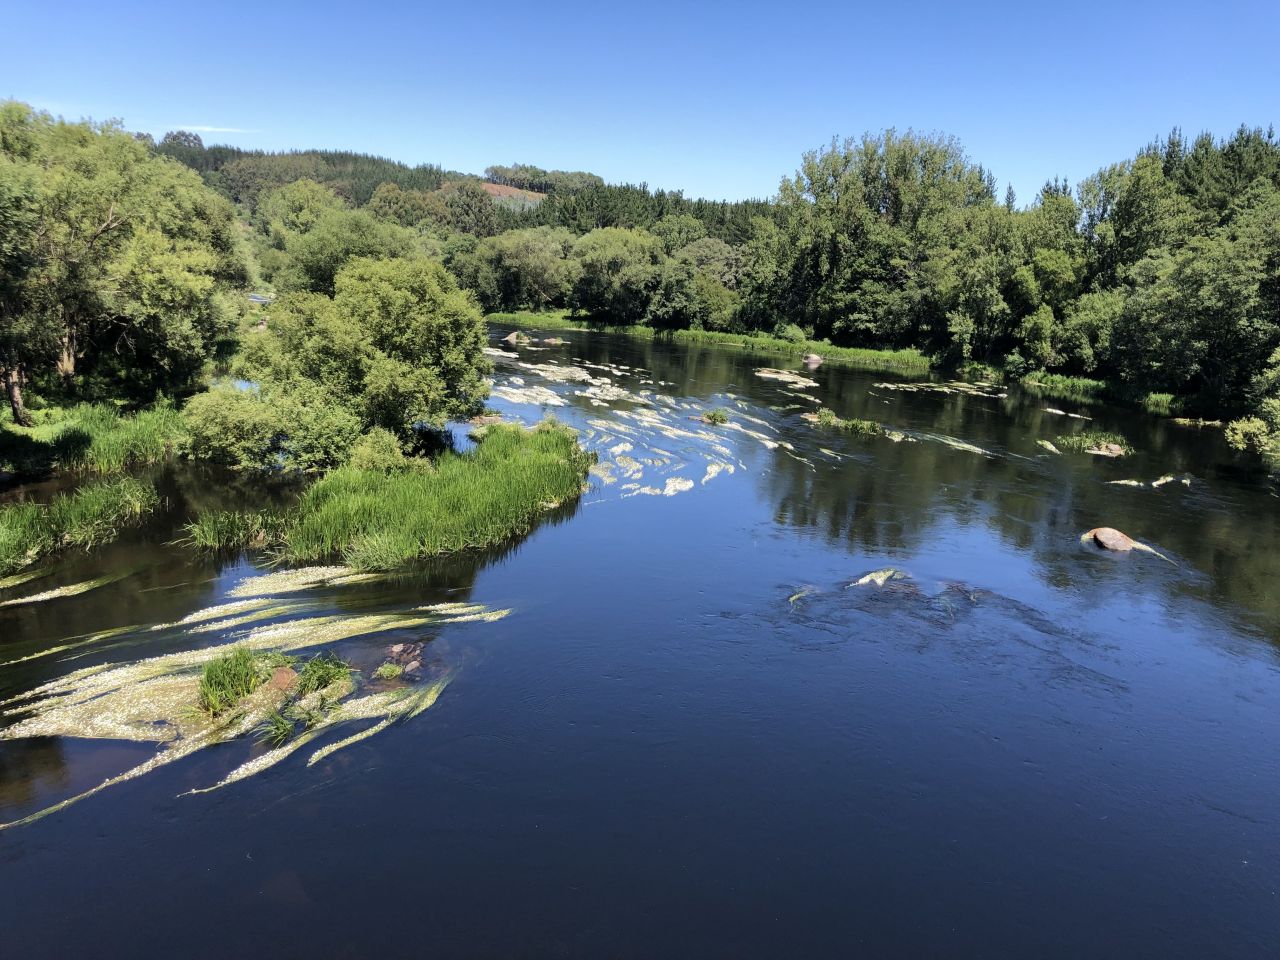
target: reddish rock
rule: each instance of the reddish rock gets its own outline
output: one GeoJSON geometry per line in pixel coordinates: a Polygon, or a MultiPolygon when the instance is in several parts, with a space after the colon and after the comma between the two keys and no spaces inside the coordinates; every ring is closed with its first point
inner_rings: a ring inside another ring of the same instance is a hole
{"type": "Polygon", "coordinates": [[[286,692],[291,688],[298,677],[298,672],[287,666],[281,666],[276,668],[268,682],[269,687],[282,692],[286,692]]]}

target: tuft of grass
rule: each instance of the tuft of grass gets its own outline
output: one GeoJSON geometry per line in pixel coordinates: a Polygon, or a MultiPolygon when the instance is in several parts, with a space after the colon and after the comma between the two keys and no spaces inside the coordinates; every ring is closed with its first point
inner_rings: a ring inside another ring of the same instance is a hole
{"type": "Polygon", "coordinates": [[[403,673],[405,669],[401,665],[389,662],[386,662],[381,665],[373,672],[373,676],[378,679],[386,680],[399,678],[403,673]]]}
{"type": "Polygon", "coordinates": [[[592,459],[578,447],[575,433],[551,420],[531,430],[513,425],[493,424],[475,449],[464,454],[445,453],[434,472],[406,471],[391,474],[345,467],[333,471],[310,487],[300,499],[296,522],[288,532],[283,553],[292,562],[305,563],[341,555],[349,565],[361,570],[388,570],[418,558],[467,549],[495,545],[530,529],[537,517],[556,506],[579,495],[592,459]]]}
{"type": "Polygon", "coordinates": [[[1055,438],[1055,443],[1060,449],[1075,452],[1087,452],[1092,449],[1098,448],[1106,444],[1114,444],[1122,448],[1125,454],[1133,453],[1133,449],[1122,435],[1110,432],[1092,430],[1077,433],[1060,435],[1055,438]]]}
{"type": "Polygon", "coordinates": [[[297,682],[297,696],[303,697],[326,688],[336,682],[349,678],[351,670],[350,665],[333,654],[327,652],[318,654],[307,661],[299,672],[299,678],[297,682]]]}
{"type": "Polygon", "coordinates": [[[245,647],[237,647],[204,664],[198,688],[198,700],[200,707],[212,716],[217,716],[238,704],[265,681],[264,671],[251,651],[245,647]]]}
{"type": "Polygon", "coordinates": [[[1100,401],[1108,398],[1111,394],[1108,384],[1103,381],[1089,378],[1042,372],[1034,372],[1021,379],[1021,385],[1037,395],[1046,398],[1086,401],[1100,401]]]}
{"type": "Polygon", "coordinates": [[[255,729],[259,740],[267,742],[276,747],[280,746],[292,738],[296,730],[296,721],[277,708],[268,713],[263,720],[255,729]]]}
{"type": "Polygon", "coordinates": [[[69,547],[91,548],[114,540],[123,529],[139,522],[158,507],[159,498],[153,486],[132,478],[85,485],[73,493],[60,495],[49,504],[19,503],[0,508],[0,575],[12,574],[50,553],[69,547]]]}
{"type": "Polygon", "coordinates": [[[287,512],[265,510],[261,511],[212,511],[200,514],[195,520],[184,527],[186,535],[181,542],[207,551],[270,546],[282,543],[292,518],[287,512]]]}
{"type": "Polygon", "coordinates": [[[703,415],[703,420],[710,424],[717,425],[722,425],[728,422],[729,418],[727,412],[719,408],[706,411],[703,415]]]}

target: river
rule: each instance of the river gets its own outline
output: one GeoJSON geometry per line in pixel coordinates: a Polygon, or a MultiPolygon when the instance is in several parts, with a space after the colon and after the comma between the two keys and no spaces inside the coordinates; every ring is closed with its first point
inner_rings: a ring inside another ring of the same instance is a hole
{"type": "MultiPolygon", "coordinates": [[[[248,739],[217,745],[0,834],[0,932],[5,956],[550,957],[1272,957],[1280,955],[1280,512],[1273,486],[1238,462],[1215,432],[1103,406],[1088,408],[985,385],[952,387],[712,346],[689,346],[585,332],[556,332],[566,342],[506,348],[494,329],[495,409],[530,424],[549,412],[575,427],[600,458],[587,493],[505,548],[428,564],[408,577],[296,591],[282,620],[465,602],[512,613],[497,622],[442,623],[344,639],[333,648],[368,674],[394,644],[423,642],[422,662],[454,678],[431,709],[309,765],[301,752],[253,777],[193,796],[266,747],[248,739]],[[1137,451],[1119,459],[1048,451],[1036,443],[1087,427],[1121,432],[1137,451]],[[861,437],[817,427],[802,415],[820,407],[887,425],[894,437],[861,437]],[[1079,542],[1082,532],[1114,526],[1161,553],[1110,554],[1079,542]],[[889,566],[903,573],[880,585],[855,581],[889,566]],[[723,426],[696,419],[712,408],[726,412],[723,426]],[[758,372],[776,366],[812,383],[758,372]]],[[[208,557],[171,543],[193,509],[262,498],[258,487],[175,464],[158,476],[169,507],[153,524],[92,555],[68,557],[51,578],[2,592],[0,601],[108,575],[115,579],[73,597],[0,606],[1,700],[80,669],[235,639],[243,625],[196,633],[179,621],[223,602],[259,570],[254,556],[208,557]]],[[[18,820],[147,760],[156,745],[118,740],[0,739],[0,823],[18,820]]]]}

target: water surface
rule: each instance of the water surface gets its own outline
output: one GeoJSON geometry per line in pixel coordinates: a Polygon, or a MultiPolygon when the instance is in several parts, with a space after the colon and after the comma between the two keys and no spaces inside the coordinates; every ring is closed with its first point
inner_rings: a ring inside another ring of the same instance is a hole
{"type": "MultiPolygon", "coordinates": [[[[573,425],[602,459],[587,493],[516,544],[428,565],[407,578],[305,592],[312,613],[353,614],[461,599],[515,611],[506,620],[354,638],[338,649],[367,673],[393,643],[425,641],[424,657],[457,676],[432,710],[308,768],[302,755],[214,794],[179,796],[216,781],[262,746],[226,743],[0,836],[0,928],[10,955],[619,957],[938,956],[1262,957],[1280,955],[1280,608],[1276,494],[1208,433],[1126,411],[1072,405],[994,389],[949,393],[897,390],[897,378],[742,353],[569,332],[561,346],[512,349],[496,359],[494,407],[531,424],[548,412],[573,425]],[[1139,452],[1121,460],[1047,454],[1035,441],[1086,427],[1122,432],[1139,452]],[[821,405],[902,431],[900,443],[819,430],[801,416],[821,405]],[[1081,532],[1113,525],[1167,555],[1112,556],[1080,545],[1081,532]],[[882,587],[847,585],[887,565],[912,576],[882,587]],[[768,363],[815,380],[803,388],[756,375],[768,363]],[[730,414],[724,428],[693,419],[713,406],[730,414]],[[1178,477],[1156,489],[1107,482],[1178,477]]],[[[81,667],[231,640],[237,634],[148,629],[223,601],[258,558],[201,556],[169,543],[190,510],[259,495],[181,465],[160,475],[170,509],[152,525],[104,551],[64,561],[51,577],[0,594],[0,601],[109,573],[126,576],[83,595],[0,610],[0,700],[81,667]],[[137,629],[53,655],[40,652],[115,626],[137,629]]],[[[139,763],[155,748],[133,743],[49,739],[0,742],[0,822],[17,819],[139,763]]]]}

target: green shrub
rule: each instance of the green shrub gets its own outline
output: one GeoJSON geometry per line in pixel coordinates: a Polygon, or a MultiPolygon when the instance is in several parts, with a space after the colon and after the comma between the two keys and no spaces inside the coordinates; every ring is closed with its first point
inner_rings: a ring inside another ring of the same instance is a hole
{"type": "Polygon", "coordinates": [[[773,336],[780,340],[793,344],[798,344],[806,342],[808,337],[804,329],[797,325],[793,324],[780,324],[774,329],[773,336]]]}
{"type": "Polygon", "coordinates": [[[1274,440],[1267,423],[1259,417],[1246,417],[1229,423],[1225,429],[1226,440],[1234,449],[1262,454],[1267,452],[1274,440]]]}
{"type": "Polygon", "coordinates": [[[722,425],[728,422],[729,418],[727,412],[721,409],[713,409],[703,413],[703,419],[710,424],[718,425],[722,425]]]}
{"type": "Polygon", "coordinates": [[[352,449],[349,464],[352,468],[360,470],[376,470],[391,472],[404,469],[410,464],[395,435],[386,429],[375,427],[357,441],[352,449]]]}
{"type": "Polygon", "coordinates": [[[313,388],[268,393],[220,388],[193,397],[184,411],[189,434],[185,450],[189,457],[239,468],[316,471],[344,462],[360,435],[361,422],[353,412],[329,400],[323,392],[313,388]]]}
{"type": "Polygon", "coordinates": [[[286,426],[278,410],[264,400],[257,392],[218,388],[194,397],[187,403],[184,414],[189,433],[185,451],[191,458],[241,468],[268,468],[280,465],[280,451],[286,426]]]}

